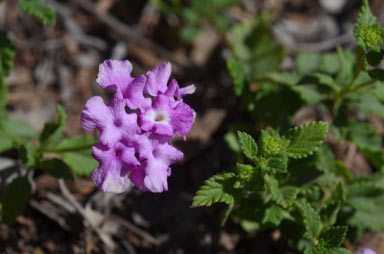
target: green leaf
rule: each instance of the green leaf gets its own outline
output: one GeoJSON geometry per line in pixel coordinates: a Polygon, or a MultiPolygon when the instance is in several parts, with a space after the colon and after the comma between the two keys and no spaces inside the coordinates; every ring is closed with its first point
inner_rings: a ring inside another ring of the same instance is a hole
{"type": "Polygon", "coordinates": [[[98,144],[96,140],[90,137],[86,136],[81,136],[83,137],[78,137],[66,139],[64,139],[52,150],[55,152],[70,152],[76,150],[85,150],[90,149],[92,145],[98,144]]]}
{"type": "Polygon", "coordinates": [[[241,60],[237,59],[233,56],[231,56],[227,61],[227,68],[233,80],[234,86],[234,90],[236,95],[239,96],[243,93],[243,91],[245,84],[249,79],[249,73],[245,63],[244,64],[241,60]]]}
{"type": "Polygon", "coordinates": [[[219,202],[223,202],[229,205],[235,204],[235,201],[238,194],[238,190],[234,189],[233,186],[237,178],[234,173],[226,172],[228,173],[223,173],[215,175],[211,177],[205,181],[203,186],[200,187],[193,199],[192,207],[209,206],[215,203],[219,202]]]}
{"type": "MultiPolygon", "coordinates": [[[[362,2],[362,6],[358,15],[358,17],[355,24],[354,30],[354,34],[356,38],[358,43],[364,50],[367,49],[366,44],[367,44],[366,40],[368,39],[367,36],[367,28],[377,25],[377,19],[372,13],[369,7],[368,0],[363,0],[362,2]]],[[[369,43],[372,40],[368,40],[369,43]]]]}
{"type": "Polygon", "coordinates": [[[287,171],[288,158],[286,154],[284,153],[279,153],[281,154],[276,154],[267,159],[263,158],[260,158],[259,162],[260,168],[263,172],[276,174],[279,173],[286,173],[287,171]]]}
{"type": "Polygon", "coordinates": [[[274,40],[273,40],[270,34],[269,28],[271,21],[271,16],[267,15],[261,15],[260,17],[249,22],[233,26],[232,31],[234,40],[233,43],[233,53],[235,57],[247,63],[250,67],[251,80],[259,79],[264,77],[269,73],[280,69],[281,64],[284,57],[284,49],[274,40]]]}
{"type": "Polygon", "coordinates": [[[22,145],[19,151],[19,156],[23,163],[29,167],[35,167],[39,162],[42,157],[42,154],[33,146],[29,143],[25,143],[27,144],[22,145]]]}
{"type": "Polygon", "coordinates": [[[190,43],[193,41],[200,31],[200,26],[194,25],[187,25],[183,27],[182,28],[180,31],[180,37],[185,41],[190,43]]]}
{"type": "Polygon", "coordinates": [[[336,223],[337,218],[340,208],[340,203],[338,202],[331,202],[326,205],[326,206],[322,208],[321,213],[322,222],[325,228],[329,228],[330,227],[336,223]]]}
{"type": "Polygon", "coordinates": [[[320,55],[315,53],[299,53],[296,59],[296,66],[299,73],[303,75],[308,74],[317,70],[319,65],[320,59],[320,55]]]}
{"type": "Polygon", "coordinates": [[[332,75],[336,74],[339,70],[340,68],[340,64],[339,62],[337,53],[325,53],[321,55],[321,57],[319,65],[319,71],[332,75]]]}
{"type": "Polygon", "coordinates": [[[252,160],[256,158],[258,150],[258,147],[255,141],[251,136],[244,132],[239,131],[237,132],[239,143],[244,155],[248,158],[252,160]]]}
{"type": "Polygon", "coordinates": [[[20,138],[26,141],[33,139],[38,137],[38,133],[31,127],[29,123],[23,120],[19,119],[7,119],[6,123],[5,123],[7,127],[12,133],[15,137],[20,138]]]}
{"type": "Polygon", "coordinates": [[[84,150],[72,152],[65,152],[59,153],[60,155],[66,163],[77,175],[82,176],[90,176],[93,170],[97,168],[98,167],[98,163],[91,155],[92,150],[90,149],[86,149],[88,150],[84,150]]]}
{"type": "Polygon", "coordinates": [[[296,201],[296,204],[303,218],[303,222],[306,230],[306,236],[310,239],[315,239],[320,229],[321,221],[321,219],[319,214],[308,202],[303,199],[296,201]]]}
{"type": "Polygon", "coordinates": [[[268,190],[269,190],[272,196],[272,199],[278,204],[285,208],[286,208],[292,204],[296,198],[297,195],[299,191],[297,188],[291,186],[287,186],[283,188],[280,189],[278,180],[270,176],[266,175],[264,175],[265,182],[266,182],[268,186],[268,190]]]}
{"type": "Polygon", "coordinates": [[[270,225],[274,227],[278,227],[283,219],[282,209],[278,206],[274,205],[270,205],[272,206],[267,207],[265,211],[264,216],[262,220],[262,223],[265,225],[270,225]]]}
{"type": "MultiPolygon", "coordinates": [[[[14,49],[5,32],[1,31],[0,32],[0,79],[3,79],[1,78],[7,76],[10,74],[13,64],[13,60],[15,53],[14,49]]],[[[2,83],[1,80],[0,83],[2,83]]]]}
{"type": "Polygon", "coordinates": [[[321,94],[317,89],[318,87],[317,85],[309,84],[301,84],[291,87],[292,90],[299,94],[299,95],[302,100],[311,104],[314,104],[319,102],[325,98],[325,95],[321,94]]]}
{"type": "Polygon", "coordinates": [[[40,145],[44,150],[48,150],[54,148],[60,140],[62,137],[64,130],[67,118],[64,108],[62,106],[58,105],[58,112],[59,116],[57,121],[51,122],[46,123],[40,137],[40,145]]]}
{"type": "Polygon", "coordinates": [[[1,125],[0,127],[0,141],[1,139],[0,146],[0,153],[7,151],[13,148],[13,142],[12,138],[11,138],[1,129],[1,125]]]}
{"type": "Polygon", "coordinates": [[[325,173],[332,173],[336,172],[336,160],[334,155],[332,151],[326,144],[322,145],[318,151],[315,155],[315,164],[316,168],[325,173]]]}
{"type": "Polygon", "coordinates": [[[328,130],[328,124],[324,122],[310,122],[312,123],[307,123],[301,126],[290,129],[285,136],[285,137],[291,141],[287,149],[287,156],[298,159],[299,158],[304,158],[308,156],[313,154],[319,148],[327,134],[328,130]]]}
{"type": "Polygon", "coordinates": [[[241,148],[235,133],[233,131],[229,131],[224,135],[224,139],[229,147],[233,152],[239,153],[241,152],[241,148]]]}
{"type": "Polygon", "coordinates": [[[346,226],[335,226],[337,227],[332,227],[321,234],[320,239],[322,247],[329,248],[334,248],[338,247],[343,243],[346,236],[347,230],[348,232],[348,227],[346,226]]]}
{"type": "Polygon", "coordinates": [[[368,52],[367,56],[366,54],[368,64],[375,66],[379,65],[383,58],[384,54],[384,50],[380,50],[380,52],[372,51],[368,52]]]}
{"type": "Polygon", "coordinates": [[[354,143],[361,149],[367,148],[376,149],[380,149],[381,143],[381,137],[369,123],[357,121],[352,121],[348,126],[348,139],[354,143]]]}
{"type": "Polygon", "coordinates": [[[2,222],[9,224],[14,222],[17,216],[22,213],[26,206],[31,196],[31,185],[26,177],[18,177],[13,180],[10,184],[6,186],[2,195],[1,204],[2,202],[2,222]]]}
{"type": "Polygon", "coordinates": [[[44,4],[44,0],[18,0],[18,5],[19,3],[20,8],[23,12],[33,16],[39,19],[44,25],[48,25],[52,26],[56,24],[56,17],[54,9],[49,5],[45,3],[44,4]]]}
{"type": "Polygon", "coordinates": [[[335,190],[334,188],[333,197],[335,202],[339,202],[341,203],[345,201],[345,193],[344,186],[343,182],[340,181],[336,186],[335,190]]]}
{"type": "Polygon", "coordinates": [[[286,85],[290,86],[294,86],[295,85],[299,82],[302,77],[298,74],[293,72],[270,72],[272,73],[268,73],[267,77],[271,80],[277,83],[286,85]]]}
{"type": "Polygon", "coordinates": [[[360,148],[360,150],[368,160],[372,163],[375,168],[381,171],[384,171],[384,151],[381,149],[378,150],[378,149],[367,147],[363,148],[360,148]]]}
{"type": "Polygon", "coordinates": [[[74,179],[70,169],[65,162],[59,159],[55,158],[53,159],[45,160],[40,163],[40,167],[46,172],[52,176],[56,178],[60,178],[73,181],[74,179]]]}
{"type": "Polygon", "coordinates": [[[343,248],[333,248],[326,251],[328,252],[324,254],[349,254],[351,253],[350,250],[343,248]]]}
{"type": "Polygon", "coordinates": [[[363,113],[367,115],[374,115],[384,119],[384,106],[379,100],[377,96],[372,92],[363,92],[365,93],[357,92],[359,93],[350,94],[348,95],[348,99],[349,99],[356,104],[359,110],[363,113]]]}
{"type": "MultiPolygon", "coordinates": [[[[2,77],[0,75],[0,112],[6,113],[6,107],[8,103],[8,88],[4,82],[2,77]]],[[[0,114],[0,119],[2,116],[2,114],[0,114]]]]}
{"type": "Polygon", "coordinates": [[[264,153],[270,155],[275,155],[284,152],[289,144],[290,141],[286,139],[283,137],[281,137],[277,134],[271,134],[267,131],[262,130],[261,132],[260,141],[261,148],[264,153]]]}

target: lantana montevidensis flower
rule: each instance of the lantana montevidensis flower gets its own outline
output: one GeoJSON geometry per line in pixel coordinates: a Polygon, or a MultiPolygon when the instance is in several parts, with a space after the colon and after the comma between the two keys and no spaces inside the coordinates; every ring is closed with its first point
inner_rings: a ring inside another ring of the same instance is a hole
{"type": "Polygon", "coordinates": [[[183,101],[183,96],[194,93],[195,89],[194,84],[181,89],[175,79],[168,84],[171,73],[171,63],[163,63],[143,75],[136,77],[131,76],[132,66],[129,61],[105,60],[99,67],[97,82],[101,87],[115,90],[115,94],[110,102],[106,105],[101,97],[95,96],[89,99],[86,104],[81,116],[82,128],[87,131],[98,130],[100,134],[99,138],[100,144],[93,146],[92,156],[99,162],[99,166],[92,174],[92,180],[99,189],[108,192],[120,193],[126,191],[132,182],[137,189],[144,191],[159,192],[168,190],[167,178],[171,173],[170,165],[182,159],[183,154],[168,142],[177,135],[185,137],[190,130],[194,121],[195,113],[193,109],[183,101]]]}
{"type": "Polygon", "coordinates": [[[354,253],[356,254],[376,254],[376,252],[371,249],[367,248],[365,248],[360,250],[356,252],[354,253]]]}

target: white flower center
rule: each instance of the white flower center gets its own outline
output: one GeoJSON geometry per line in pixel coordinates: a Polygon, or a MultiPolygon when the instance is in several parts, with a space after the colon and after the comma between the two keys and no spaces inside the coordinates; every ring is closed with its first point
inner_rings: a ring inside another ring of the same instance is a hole
{"type": "Polygon", "coordinates": [[[150,113],[148,118],[157,123],[168,123],[169,121],[169,117],[168,112],[160,110],[155,110],[151,112],[150,113]]]}

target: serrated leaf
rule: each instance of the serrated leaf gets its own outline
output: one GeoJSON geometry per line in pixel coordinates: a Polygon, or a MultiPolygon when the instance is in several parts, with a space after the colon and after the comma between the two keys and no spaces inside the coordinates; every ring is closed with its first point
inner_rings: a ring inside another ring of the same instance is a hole
{"type": "Polygon", "coordinates": [[[64,130],[67,118],[67,116],[63,107],[59,105],[58,106],[58,112],[59,116],[57,121],[51,122],[46,123],[40,137],[40,145],[44,150],[48,150],[54,148],[60,140],[62,137],[64,130]]]}
{"type": "Polygon", "coordinates": [[[276,174],[281,173],[286,173],[287,171],[288,158],[286,154],[285,153],[281,153],[279,154],[273,155],[268,158],[263,160],[263,158],[259,160],[260,165],[260,168],[263,172],[276,174]],[[260,163],[260,162],[262,162],[264,163],[260,163]]]}
{"type": "Polygon", "coordinates": [[[320,229],[321,221],[320,215],[319,214],[308,202],[303,199],[296,201],[296,204],[303,218],[303,222],[306,230],[306,236],[310,239],[315,239],[320,229]]]}
{"type": "Polygon", "coordinates": [[[369,7],[368,0],[363,0],[362,2],[362,6],[358,15],[358,17],[355,24],[354,30],[354,34],[356,38],[359,45],[364,49],[366,49],[366,44],[364,40],[364,36],[363,31],[364,27],[370,27],[376,25],[377,25],[377,19],[372,13],[369,7]]]}
{"type": "Polygon", "coordinates": [[[279,226],[283,218],[282,209],[278,206],[274,205],[270,205],[272,206],[267,207],[264,213],[263,219],[262,220],[262,224],[267,225],[267,226],[270,225],[274,227],[275,227],[279,226]]]}
{"type": "Polygon", "coordinates": [[[54,9],[49,5],[44,2],[44,0],[18,0],[18,5],[19,3],[20,8],[23,12],[33,16],[37,18],[45,25],[50,25],[52,26],[56,24],[56,15],[54,9]]]}
{"type": "Polygon", "coordinates": [[[244,155],[248,158],[252,160],[256,158],[258,150],[258,147],[255,141],[251,136],[244,132],[239,131],[237,132],[239,143],[244,155]]]}
{"type": "Polygon", "coordinates": [[[235,201],[238,194],[238,190],[234,189],[233,186],[237,178],[235,174],[227,172],[229,173],[223,173],[215,175],[205,181],[204,183],[196,193],[193,199],[192,207],[209,206],[215,203],[219,202],[223,202],[229,205],[234,205],[235,201]]]}
{"type": "Polygon", "coordinates": [[[290,129],[285,136],[285,137],[291,141],[287,149],[287,156],[298,159],[299,158],[304,158],[308,156],[313,154],[319,148],[327,134],[328,130],[328,124],[324,122],[310,122],[312,123],[307,123],[301,126],[290,129]]]}
{"type": "Polygon", "coordinates": [[[237,59],[233,56],[231,56],[227,61],[227,68],[233,80],[234,86],[234,91],[237,96],[239,96],[242,94],[245,84],[249,79],[249,72],[245,63],[238,59],[237,59]]]}
{"type": "MultiPolygon", "coordinates": [[[[13,60],[15,53],[14,49],[5,32],[1,31],[0,32],[0,79],[3,79],[1,78],[7,76],[10,74],[13,64],[13,60]]],[[[0,81],[1,84],[3,82],[1,81],[0,81]]]]}
{"type": "Polygon", "coordinates": [[[335,226],[323,232],[320,237],[321,241],[321,245],[326,248],[336,248],[340,246],[344,241],[348,228],[347,226],[335,226]]]}
{"type": "Polygon", "coordinates": [[[52,176],[56,178],[61,178],[65,180],[69,180],[73,181],[74,179],[70,169],[62,160],[55,158],[53,159],[45,160],[40,163],[40,167],[46,172],[52,176]]]}
{"type": "Polygon", "coordinates": [[[264,176],[265,181],[269,186],[269,190],[272,196],[272,199],[278,204],[285,208],[289,207],[294,201],[299,191],[297,188],[291,186],[287,186],[281,189],[280,190],[279,183],[276,179],[271,177],[267,175],[264,176]]]}
{"type": "Polygon", "coordinates": [[[284,153],[290,142],[289,140],[279,136],[278,133],[270,133],[267,131],[262,130],[261,132],[260,139],[260,145],[263,152],[268,155],[276,155],[282,153],[284,153]]]}
{"type": "Polygon", "coordinates": [[[84,150],[72,152],[63,152],[59,153],[65,162],[71,169],[75,173],[80,176],[90,176],[94,169],[98,168],[98,164],[96,160],[91,156],[92,150],[90,149],[86,149],[88,150],[84,150]]]}
{"type": "Polygon", "coordinates": [[[21,214],[27,205],[28,201],[31,196],[31,185],[26,177],[18,177],[13,180],[10,184],[6,186],[2,195],[1,204],[2,202],[2,222],[9,224],[15,221],[16,217],[21,214]]]}
{"type": "Polygon", "coordinates": [[[322,222],[325,228],[328,228],[335,224],[340,208],[340,203],[338,202],[331,202],[326,205],[326,206],[322,208],[321,213],[322,222]]]}

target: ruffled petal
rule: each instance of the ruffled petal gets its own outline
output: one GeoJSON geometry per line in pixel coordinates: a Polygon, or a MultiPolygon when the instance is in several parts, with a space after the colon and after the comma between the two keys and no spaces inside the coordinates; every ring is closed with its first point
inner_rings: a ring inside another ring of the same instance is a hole
{"type": "Polygon", "coordinates": [[[158,95],[160,93],[164,93],[167,89],[167,85],[169,78],[171,74],[171,64],[169,63],[164,62],[159,65],[150,71],[146,74],[147,78],[146,86],[145,87],[144,92],[154,96],[158,95]]]}
{"type": "Polygon", "coordinates": [[[89,131],[93,131],[96,127],[100,131],[104,129],[112,120],[113,117],[108,107],[104,104],[104,100],[99,96],[94,96],[89,99],[86,103],[85,107],[81,115],[81,124],[84,130],[89,131]]]}
{"type": "Polygon", "coordinates": [[[123,161],[118,158],[116,154],[119,148],[115,149],[116,145],[113,149],[103,145],[94,145],[92,153],[94,157],[99,163],[99,167],[94,170],[91,177],[96,187],[106,192],[121,193],[129,189],[130,181],[127,174],[127,170],[123,168],[123,161]]]}
{"type": "Polygon", "coordinates": [[[147,78],[143,75],[140,75],[132,81],[132,82],[123,92],[123,96],[126,100],[127,106],[131,109],[133,110],[138,109],[142,110],[142,111],[150,107],[151,103],[151,99],[149,98],[145,98],[143,94],[143,90],[145,86],[147,78]]]}
{"type": "Polygon", "coordinates": [[[99,85],[104,88],[111,88],[116,90],[121,91],[125,90],[126,86],[131,83],[133,79],[131,76],[132,67],[131,63],[127,60],[122,61],[116,60],[106,60],[101,64],[99,66],[99,71],[98,76],[96,81],[99,85]]]}
{"type": "Polygon", "coordinates": [[[168,175],[168,165],[166,165],[163,161],[155,159],[149,159],[145,171],[144,184],[147,189],[152,192],[157,193],[158,193],[169,190],[168,189],[167,179],[168,175]]]}
{"type": "Polygon", "coordinates": [[[130,173],[130,175],[129,177],[132,182],[133,183],[135,188],[142,191],[148,191],[144,184],[145,172],[146,162],[143,162],[139,167],[135,167],[130,173]]]}
{"type": "Polygon", "coordinates": [[[195,113],[193,109],[186,104],[182,102],[178,104],[177,105],[172,113],[170,123],[175,133],[181,136],[185,136],[191,129],[195,118],[195,113]]]}
{"type": "Polygon", "coordinates": [[[157,145],[154,150],[153,152],[154,158],[158,159],[156,160],[161,160],[164,164],[168,165],[168,166],[179,161],[183,158],[183,153],[171,145],[167,143],[159,145],[157,145]]]}

